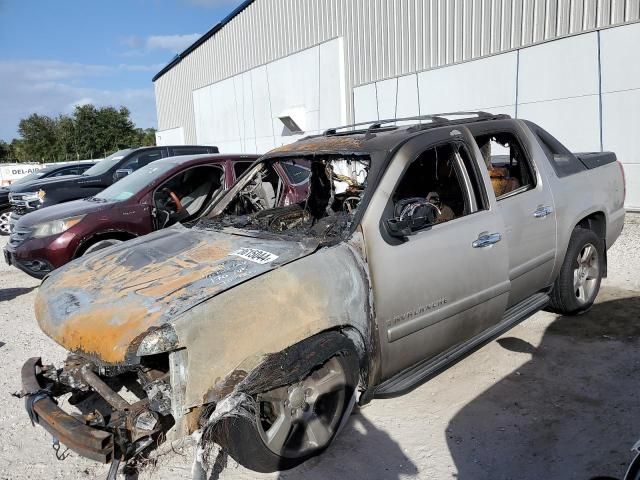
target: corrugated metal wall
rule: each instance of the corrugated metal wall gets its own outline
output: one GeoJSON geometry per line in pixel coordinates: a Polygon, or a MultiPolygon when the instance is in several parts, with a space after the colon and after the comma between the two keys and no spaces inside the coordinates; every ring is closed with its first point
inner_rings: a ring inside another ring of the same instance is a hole
{"type": "MultiPolygon", "coordinates": [[[[256,0],[219,32],[203,44],[155,82],[159,130],[183,126],[187,143],[196,141],[192,95],[194,90],[338,36],[344,37],[346,61],[346,86],[349,99],[353,87],[374,81],[469,60],[572,34],[640,20],[640,0],[256,0]]],[[[352,105],[348,105],[348,117],[353,118],[352,105]]]]}

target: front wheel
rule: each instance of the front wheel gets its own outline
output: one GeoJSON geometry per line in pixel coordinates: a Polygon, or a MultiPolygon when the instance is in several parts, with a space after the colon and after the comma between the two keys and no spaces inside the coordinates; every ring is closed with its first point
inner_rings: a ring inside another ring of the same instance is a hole
{"type": "Polygon", "coordinates": [[[576,227],[573,232],[568,246],[566,255],[558,277],[555,282],[551,296],[551,306],[554,311],[565,314],[576,314],[584,312],[592,306],[599,291],[603,270],[604,248],[602,240],[592,230],[576,227]]]}
{"type": "Polygon", "coordinates": [[[257,408],[253,420],[244,417],[220,420],[218,431],[225,432],[217,440],[240,465],[259,472],[271,472],[293,468],[327,448],[337,433],[343,419],[351,413],[359,373],[357,352],[346,338],[342,345],[336,345],[330,357],[326,358],[302,379],[289,385],[255,395],[257,408]]]}

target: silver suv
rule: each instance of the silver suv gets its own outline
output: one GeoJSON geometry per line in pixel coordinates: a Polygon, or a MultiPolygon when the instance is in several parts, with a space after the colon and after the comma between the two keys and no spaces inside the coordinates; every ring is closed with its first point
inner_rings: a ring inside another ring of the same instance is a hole
{"type": "Polygon", "coordinates": [[[590,308],[606,270],[606,251],[620,234],[624,219],[624,184],[621,167],[612,153],[574,154],[536,124],[479,112],[419,117],[411,126],[381,121],[363,128],[335,129],[271,151],[256,162],[197,222],[160,231],[83,257],[52,273],[41,285],[34,308],[41,330],[72,353],[62,369],[44,365],[35,357],[23,367],[24,392],[31,417],[67,445],[85,456],[104,462],[130,461],[196,432],[201,452],[218,442],[240,463],[259,472],[290,468],[328,447],[356,402],[364,404],[376,397],[389,397],[406,392],[468,352],[545,307],[570,315],[590,308]],[[55,398],[68,392],[81,416],[73,417],[55,404],[55,398]],[[137,398],[124,398],[123,385],[137,398]]]}

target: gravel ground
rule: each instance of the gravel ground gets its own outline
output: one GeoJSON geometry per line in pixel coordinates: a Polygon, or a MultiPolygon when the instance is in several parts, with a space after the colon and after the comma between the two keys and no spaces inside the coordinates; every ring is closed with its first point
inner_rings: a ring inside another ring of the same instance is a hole
{"type": "MultiPolygon", "coordinates": [[[[259,475],[245,470],[229,460],[221,473],[212,473],[211,478],[248,480],[256,478],[303,479],[487,479],[588,479],[599,474],[621,477],[630,458],[630,448],[640,435],[638,395],[640,391],[640,357],[638,353],[640,334],[640,217],[629,215],[623,235],[609,252],[609,276],[595,306],[589,313],[576,317],[562,317],[542,311],[409,394],[395,399],[377,400],[352,415],[342,434],[327,452],[296,469],[279,474],[259,475]]],[[[38,282],[3,264],[0,268],[0,436],[0,479],[105,478],[106,468],[71,454],[63,461],[57,461],[46,431],[31,426],[23,409],[23,401],[10,395],[20,390],[20,365],[30,356],[43,356],[47,362],[61,362],[67,354],[39,331],[31,310],[38,282]]],[[[156,468],[141,473],[140,478],[169,479],[190,479],[190,450],[162,457],[156,468]]]]}

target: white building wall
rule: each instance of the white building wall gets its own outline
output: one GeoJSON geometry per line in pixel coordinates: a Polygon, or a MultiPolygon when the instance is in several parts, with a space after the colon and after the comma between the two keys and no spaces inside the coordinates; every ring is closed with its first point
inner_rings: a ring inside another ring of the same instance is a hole
{"type": "Polygon", "coordinates": [[[602,124],[603,146],[605,150],[613,150],[623,162],[627,183],[627,205],[640,209],[640,134],[640,63],[640,24],[634,24],[600,32],[601,48],[602,86],[602,124]]]}
{"type": "Polygon", "coordinates": [[[640,209],[640,119],[640,43],[640,24],[636,23],[556,40],[477,60],[359,86],[353,90],[353,110],[357,122],[373,121],[385,118],[468,110],[485,110],[495,113],[504,113],[536,122],[549,131],[574,152],[612,150],[624,164],[627,184],[627,208],[640,209]],[[402,83],[403,88],[394,89],[396,84],[402,83]]]}
{"type": "Polygon", "coordinates": [[[302,110],[307,134],[338,124],[454,110],[483,109],[531,119],[549,129],[573,150],[614,150],[624,163],[627,176],[627,205],[640,208],[640,164],[637,153],[640,143],[635,133],[640,125],[640,26],[640,0],[257,0],[154,82],[160,132],[182,128],[183,141],[216,144],[224,151],[262,152],[298,137],[282,135],[282,126],[277,118],[282,110],[302,110]],[[318,64],[306,70],[291,61],[289,55],[310,55],[317,50],[318,64]],[[315,72],[319,78],[316,97],[299,85],[307,85],[315,72]],[[328,45],[337,38],[343,44],[339,55],[328,45]],[[291,76],[301,77],[301,83],[291,81],[291,76]],[[284,84],[291,93],[277,90],[284,84]],[[338,90],[340,102],[334,102],[338,90]]]}
{"type": "MultiPolygon", "coordinates": [[[[197,139],[192,96],[193,91],[338,37],[344,39],[346,92],[363,84],[470,60],[569,35],[640,19],[640,0],[255,0],[220,30],[155,81],[159,130],[183,126],[187,143],[197,139]]],[[[347,117],[350,122],[354,119],[352,104],[347,102],[347,117]]]]}
{"type": "Polygon", "coordinates": [[[265,152],[279,145],[292,142],[301,137],[301,133],[293,135],[279,118],[288,116],[292,118],[306,135],[319,133],[332,126],[346,123],[346,104],[343,44],[341,39],[335,39],[194,91],[193,104],[197,143],[218,146],[221,152],[243,152],[252,153],[265,152]]]}
{"type": "Polygon", "coordinates": [[[168,129],[156,132],[156,144],[161,146],[166,145],[184,145],[184,129],[181,127],[175,127],[177,128],[168,129]]]}

